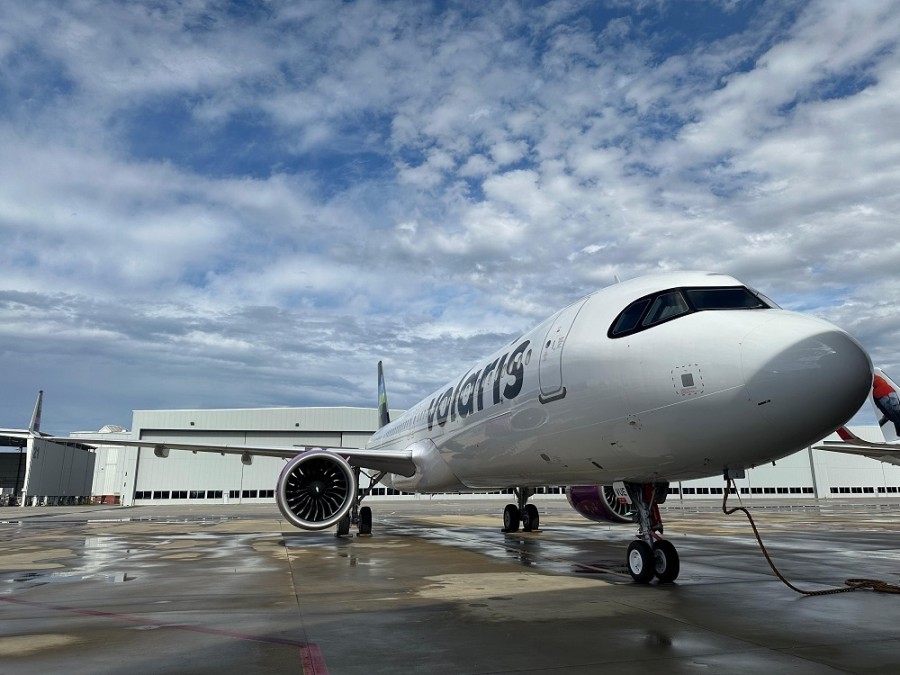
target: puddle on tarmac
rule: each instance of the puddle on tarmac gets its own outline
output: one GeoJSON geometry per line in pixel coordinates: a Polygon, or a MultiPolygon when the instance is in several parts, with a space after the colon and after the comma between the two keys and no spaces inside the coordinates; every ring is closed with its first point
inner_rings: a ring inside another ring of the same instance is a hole
{"type": "Polygon", "coordinates": [[[130,576],[124,572],[77,574],[79,573],[61,572],[46,573],[38,572],[26,572],[4,581],[11,584],[25,584],[28,588],[50,584],[79,582],[86,580],[95,580],[113,583],[119,583],[134,580],[135,576],[130,576]]]}

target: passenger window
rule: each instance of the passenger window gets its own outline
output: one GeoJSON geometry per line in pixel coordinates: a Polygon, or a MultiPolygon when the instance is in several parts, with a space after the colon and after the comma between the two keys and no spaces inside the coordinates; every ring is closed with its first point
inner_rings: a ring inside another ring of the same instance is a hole
{"type": "Polygon", "coordinates": [[[618,335],[632,330],[637,326],[644,311],[650,302],[649,298],[645,298],[634,303],[625,309],[620,315],[612,329],[611,335],[618,335]]]}
{"type": "Polygon", "coordinates": [[[646,317],[642,323],[643,326],[650,326],[689,312],[689,307],[679,291],[673,291],[658,296],[653,303],[646,317]]]}

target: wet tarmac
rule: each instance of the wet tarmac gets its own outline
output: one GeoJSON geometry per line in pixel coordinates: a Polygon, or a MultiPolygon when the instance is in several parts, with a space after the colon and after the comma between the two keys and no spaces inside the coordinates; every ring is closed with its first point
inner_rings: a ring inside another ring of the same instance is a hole
{"type": "MultiPolygon", "coordinates": [[[[605,526],[584,521],[559,499],[537,498],[543,529],[541,533],[503,534],[499,528],[503,501],[429,500],[374,502],[375,537],[335,538],[331,533],[300,532],[285,524],[274,505],[232,506],[3,508],[0,512],[0,673],[429,673],[775,673],[895,673],[900,667],[900,595],[864,590],[809,598],[789,590],[769,569],[742,514],[725,516],[717,503],[664,506],[666,533],[681,553],[681,575],[674,585],[633,585],[622,564],[634,526],[605,526]]],[[[757,502],[751,507],[768,548],[783,574],[798,587],[815,591],[842,587],[846,578],[873,578],[900,585],[900,503],[793,502],[791,506],[757,502]]]]}

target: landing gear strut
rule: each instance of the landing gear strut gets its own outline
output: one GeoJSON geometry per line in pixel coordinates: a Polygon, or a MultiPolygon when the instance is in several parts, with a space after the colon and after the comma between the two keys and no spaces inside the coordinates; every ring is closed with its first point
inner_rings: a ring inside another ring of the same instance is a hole
{"type": "Polygon", "coordinates": [[[520,522],[524,531],[528,532],[539,531],[539,513],[536,506],[527,502],[535,493],[535,489],[531,487],[519,487],[514,489],[514,493],[517,499],[517,504],[506,504],[503,515],[503,532],[510,533],[519,531],[520,522]]]}
{"type": "Polygon", "coordinates": [[[662,538],[663,528],[658,504],[663,503],[668,493],[668,482],[643,484],[631,483],[622,484],[635,510],[635,519],[639,526],[638,539],[629,545],[626,559],[629,572],[636,583],[649,583],[655,575],[660,583],[670,583],[676,579],[680,571],[680,561],[677,551],[671,542],[662,538]]]}
{"type": "MultiPolygon", "coordinates": [[[[369,486],[364,489],[358,488],[349,513],[337,523],[336,537],[348,536],[352,525],[356,525],[358,529],[358,536],[371,536],[372,530],[372,512],[370,507],[361,507],[362,500],[370,494],[373,488],[384,476],[387,472],[380,472],[376,475],[366,474],[370,480],[369,486]]],[[[359,479],[361,471],[359,467],[353,467],[357,486],[359,485],[359,479]]]]}

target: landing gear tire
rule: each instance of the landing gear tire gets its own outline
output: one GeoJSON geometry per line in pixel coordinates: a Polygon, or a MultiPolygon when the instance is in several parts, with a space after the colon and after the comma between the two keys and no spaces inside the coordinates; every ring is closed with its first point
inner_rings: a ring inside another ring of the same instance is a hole
{"type": "Polygon", "coordinates": [[[653,551],[650,545],[642,540],[635,540],[629,545],[627,553],[627,564],[628,570],[635,582],[645,584],[651,581],[655,573],[655,560],[653,551]]]}
{"type": "Polygon", "coordinates": [[[338,521],[335,536],[338,537],[349,535],[351,524],[351,518],[349,513],[342,518],[338,521]]]}
{"type": "Polygon", "coordinates": [[[679,556],[675,547],[669,540],[658,540],[653,543],[654,567],[654,573],[660,583],[668,583],[672,582],[677,578],[680,571],[680,563],[679,556]]]}
{"type": "Polygon", "coordinates": [[[372,532],[372,512],[370,507],[361,507],[359,513],[358,535],[363,536],[369,536],[372,532]]]}
{"type": "Polygon", "coordinates": [[[521,517],[524,531],[529,532],[539,530],[539,513],[537,507],[533,504],[527,504],[522,512],[521,517]]]}
{"type": "Polygon", "coordinates": [[[504,510],[503,517],[503,532],[515,532],[519,531],[520,515],[519,507],[514,504],[507,504],[504,510]]]}

